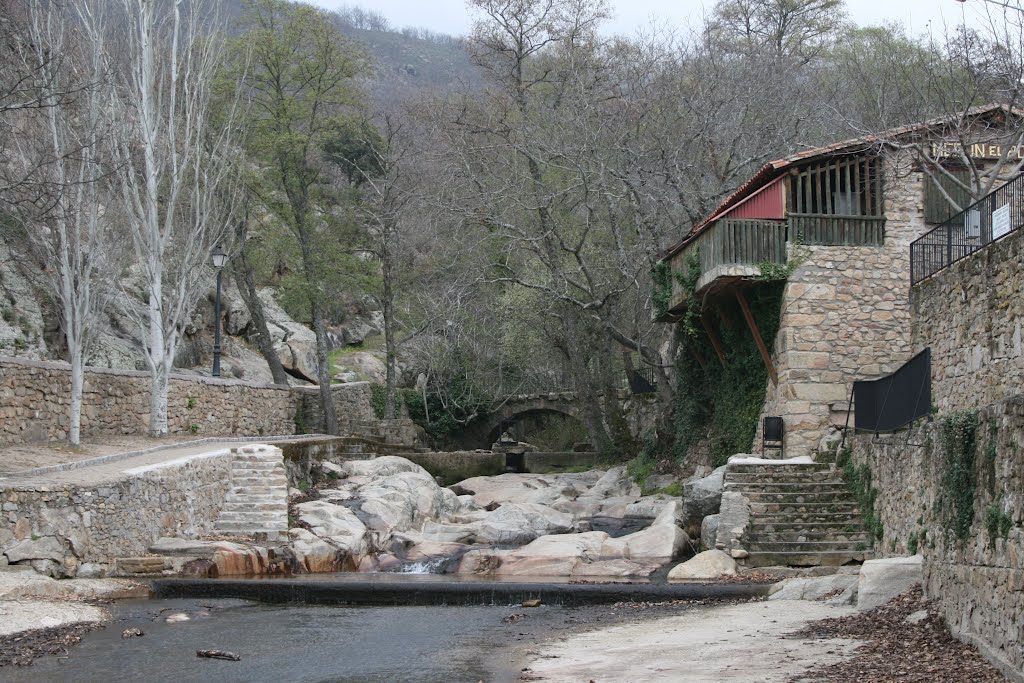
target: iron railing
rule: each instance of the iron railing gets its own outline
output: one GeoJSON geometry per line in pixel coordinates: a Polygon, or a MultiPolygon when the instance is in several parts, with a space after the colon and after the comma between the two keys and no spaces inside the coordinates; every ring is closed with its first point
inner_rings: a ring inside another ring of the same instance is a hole
{"type": "Polygon", "coordinates": [[[1020,174],[1001,187],[968,207],[910,244],[910,268],[911,286],[918,283],[1020,228],[1024,222],[1024,174],[1020,174]]]}

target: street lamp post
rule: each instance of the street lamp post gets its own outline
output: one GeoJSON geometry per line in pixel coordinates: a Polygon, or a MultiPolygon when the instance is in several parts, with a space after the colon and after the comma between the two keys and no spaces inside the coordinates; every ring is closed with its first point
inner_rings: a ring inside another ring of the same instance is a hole
{"type": "Polygon", "coordinates": [[[212,253],[213,264],[217,272],[216,283],[215,308],[215,332],[213,352],[214,353],[212,375],[214,377],[220,377],[221,337],[221,293],[222,271],[228,257],[219,245],[215,247],[212,253]]]}

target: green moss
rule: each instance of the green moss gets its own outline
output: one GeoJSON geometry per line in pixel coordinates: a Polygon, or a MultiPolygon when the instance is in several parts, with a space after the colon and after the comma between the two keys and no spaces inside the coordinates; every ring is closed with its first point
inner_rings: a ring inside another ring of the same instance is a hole
{"type": "Polygon", "coordinates": [[[985,518],[985,525],[989,535],[990,542],[994,542],[998,538],[1006,538],[1010,530],[1013,526],[1012,518],[1004,511],[1001,499],[998,499],[987,508],[985,518]]]}
{"type": "Polygon", "coordinates": [[[681,482],[675,481],[659,490],[658,493],[674,497],[680,497],[683,492],[683,486],[681,482]]]}
{"type": "Polygon", "coordinates": [[[672,275],[670,267],[668,263],[664,261],[660,261],[655,266],[652,272],[652,287],[651,296],[652,308],[656,317],[660,317],[666,313],[672,296],[672,275]]]}
{"type": "Polygon", "coordinates": [[[652,434],[648,433],[643,436],[643,445],[638,455],[626,463],[626,469],[627,475],[643,489],[648,477],[655,472],[657,465],[657,445],[656,440],[652,434]]]}
{"type": "Polygon", "coordinates": [[[912,555],[916,555],[918,551],[919,547],[919,538],[917,532],[913,532],[910,536],[907,544],[908,552],[912,555]]]}
{"type": "Polygon", "coordinates": [[[836,463],[842,474],[843,479],[852,489],[859,505],[865,528],[871,538],[881,541],[884,535],[884,530],[881,518],[875,513],[875,504],[878,494],[877,489],[872,486],[872,474],[870,468],[866,465],[857,466],[853,463],[851,447],[846,446],[838,454],[836,463]]]}
{"type": "Polygon", "coordinates": [[[947,528],[962,542],[968,538],[974,517],[974,505],[977,484],[976,461],[978,416],[976,411],[956,411],[941,421],[940,437],[946,461],[938,504],[947,528]]]}

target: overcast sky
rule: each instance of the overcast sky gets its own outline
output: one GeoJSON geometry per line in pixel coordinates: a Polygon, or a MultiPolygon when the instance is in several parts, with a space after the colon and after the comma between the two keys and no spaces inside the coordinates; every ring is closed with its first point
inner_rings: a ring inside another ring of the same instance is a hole
{"type": "MultiPolygon", "coordinates": [[[[859,25],[880,24],[894,21],[902,23],[914,34],[926,33],[929,29],[942,34],[944,25],[958,25],[966,19],[967,23],[977,25],[986,11],[1001,12],[1001,8],[987,0],[880,0],[846,0],[851,18],[859,25]]],[[[413,26],[456,35],[465,35],[472,23],[464,0],[371,0],[367,1],[311,0],[316,4],[331,10],[341,5],[355,5],[380,12],[396,27],[413,26]]],[[[699,21],[706,8],[713,7],[715,0],[609,0],[615,15],[606,28],[607,32],[631,34],[655,20],[676,27],[684,27],[689,23],[699,21]]]]}

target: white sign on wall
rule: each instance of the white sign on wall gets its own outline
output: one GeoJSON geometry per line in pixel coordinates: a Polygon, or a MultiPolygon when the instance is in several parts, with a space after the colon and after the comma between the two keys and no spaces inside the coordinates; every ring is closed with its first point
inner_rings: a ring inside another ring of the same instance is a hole
{"type": "Polygon", "coordinates": [[[1011,227],[1010,212],[1010,205],[1007,203],[995,210],[992,215],[992,236],[993,240],[997,239],[1010,232],[1011,227]]]}

